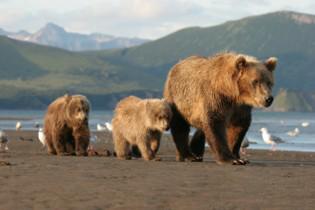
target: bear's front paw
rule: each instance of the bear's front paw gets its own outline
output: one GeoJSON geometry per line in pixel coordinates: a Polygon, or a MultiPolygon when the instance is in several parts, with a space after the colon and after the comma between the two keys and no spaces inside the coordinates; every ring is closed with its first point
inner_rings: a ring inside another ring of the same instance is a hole
{"type": "Polygon", "coordinates": [[[201,156],[197,156],[192,153],[188,153],[186,159],[191,162],[202,162],[203,161],[203,157],[201,156]]]}
{"type": "Polygon", "coordinates": [[[231,159],[227,160],[220,160],[216,162],[220,165],[226,164],[239,165],[246,165],[248,162],[242,159],[231,159]]]}
{"type": "Polygon", "coordinates": [[[233,160],[232,165],[246,165],[247,163],[247,162],[241,159],[235,159],[237,160],[233,160]]]}
{"type": "Polygon", "coordinates": [[[120,160],[130,160],[133,158],[130,156],[118,156],[116,157],[120,160]]]}
{"type": "Polygon", "coordinates": [[[154,159],[154,156],[152,155],[144,155],[143,158],[145,161],[149,161],[154,159]]]}
{"type": "Polygon", "coordinates": [[[249,160],[244,158],[239,158],[241,159],[237,159],[239,160],[237,161],[244,162],[244,166],[246,164],[248,164],[251,162],[249,160]]]}
{"type": "Polygon", "coordinates": [[[187,159],[192,162],[202,162],[203,161],[203,157],[191,156],[192,157],[188,157],[187,159]]]}
{"type": "Polygon", "coordinates": [[[162,158],[159,157],[155,157],[154,160],[157,161],[162,161],[162,158]]]}

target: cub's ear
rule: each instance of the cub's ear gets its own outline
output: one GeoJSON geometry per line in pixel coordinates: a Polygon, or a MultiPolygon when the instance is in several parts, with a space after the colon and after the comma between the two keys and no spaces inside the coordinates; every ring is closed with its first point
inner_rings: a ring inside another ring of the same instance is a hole
{"type": "Polygon", "coordinates": [[[271,57],[267,59],[264,63],[268,70],[272,72],[273,71],[275,70],[277,63],[277,58],[273,57],[271,57]]]}
{"type": "Polygon", "coordinates": [[[67,103],[70,102],[71,98],[72,98],[71,95],[65,94],[64,97],[67,103]]]}
{"type": "Polygon", "coordinates": [[[247,67],[247,62],[245,57],[241,55],[240,56],[239,55],[235,61],[235,65],[236,69],[241,70],[247,67]]]}
{"type": "Polygon", "coordinates": [[[143,102],[145,103],[145,107],[146,111],[149,111],[151,108],[150,103],[147,101],[143,102]]]}

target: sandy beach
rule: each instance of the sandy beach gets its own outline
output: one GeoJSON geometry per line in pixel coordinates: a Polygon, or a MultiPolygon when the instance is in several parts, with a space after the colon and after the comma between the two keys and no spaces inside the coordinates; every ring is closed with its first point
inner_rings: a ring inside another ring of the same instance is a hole
{"type": "MultiPolygon", "coordinates": [[[[249,150],[246,158],[250,159],[251,163],[245,166],[220,166],[215,163],[208,152],[204,162],[200,163],[193,162],[176,162],[173,142],[168,137],[164,137],[159,154],[163,161],[146,162],[140,159],[135,159],[127,161],[118,160],[114,157],[60,157],[47,155],[37,139],[37,133],[33,131],[6,131],[11,140],[9,144],[10,152],[0,153],[0,160],[10,163],[10,165],[0,165],[0,210],[32,209],[36,210],[49,209],[57,210],[68,209],[89,209],[93,210],[108,209],[177,209],[181,210],[192,209],[315,209],[315,153],[258,151],[249,150]]],[[[96,132],[99,141],[94,145],[100,153],[106,148],[112,151],[111,133],[96,132]]]]}

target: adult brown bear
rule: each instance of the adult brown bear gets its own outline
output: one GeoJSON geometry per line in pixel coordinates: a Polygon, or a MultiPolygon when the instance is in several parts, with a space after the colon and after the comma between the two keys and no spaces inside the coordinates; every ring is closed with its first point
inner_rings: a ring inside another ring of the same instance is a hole
{"type": "Polygon", "coordinates": [[[44,130],[48,153],[50,154],[65,155],[87,155],[87,150],[89,143],[90,134],[89,130],[88,121],[90,106],[88,99],[84,96],[80,95],[66,95],[58,98],[49,105],[44,119],[44,130]]]}
{"type": "Polygon", "coordinates": [[[224,163],[229,162],[235,164],[245,164],[246,162],[240,158],[239,152],[241,143],[251,123],[251,113],[252,107],[266,107],[270,106],[273,100],[271,93],[274,81],[273,72],[276,66],[277,59],[272,57],[263,62],[251,56],[230,52],[218,54],[212,57],[208,57],[193,56],[181,61],[170,70],[165,86],[164,92],[164,96],[167,102],[172,106],[173,116],[171,123],[171,131],[177,150],[176,160],[182,161],[186,159],[195,160],[202,159],[204,148],[204,143],[206,139],[214,153],[217,163],[224,163]],[[189,148],[189,134],[190,126],[194,126],[197,130],[189,148]]]}

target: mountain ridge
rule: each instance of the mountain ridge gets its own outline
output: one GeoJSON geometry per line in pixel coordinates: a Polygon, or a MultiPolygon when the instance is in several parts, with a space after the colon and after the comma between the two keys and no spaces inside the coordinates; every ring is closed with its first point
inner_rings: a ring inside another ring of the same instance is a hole
{"type": "Polygon", "coordinates": [[[13,39],[49,46],[56,47],[72,51],[80,51],[95,50],[108,49],[129,47],[141,44],[151,40],[139,38],[131,38],[115,36],[98,33],[84,34],[73,32],[68,32],[62,27],[56,24],[49,22],[44,26],[34,33],[30,33],[26,31],[22,30],[15,32],[8,32],[0,28],[0,35],[3,35],[13,39]]]}

